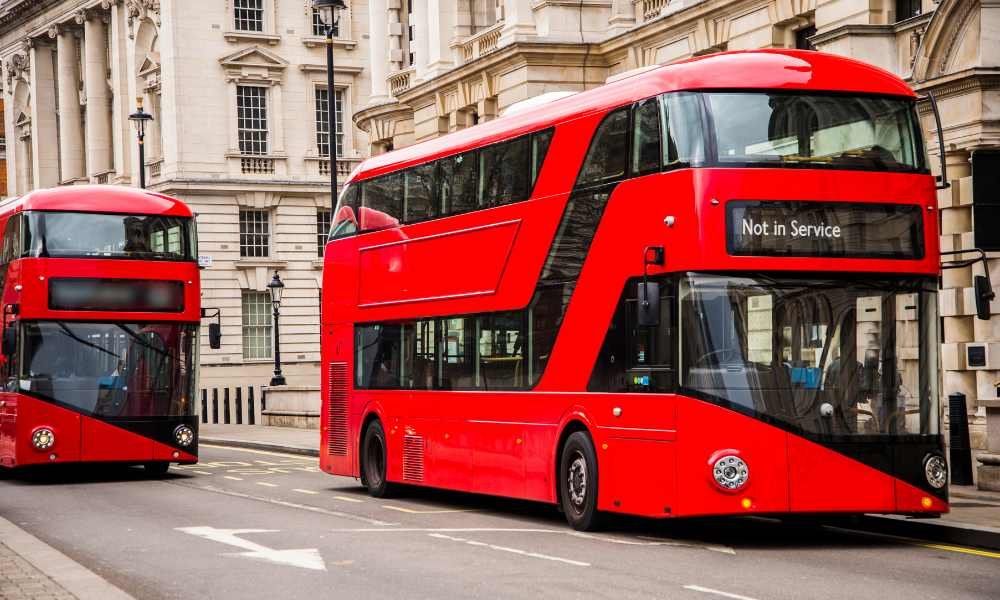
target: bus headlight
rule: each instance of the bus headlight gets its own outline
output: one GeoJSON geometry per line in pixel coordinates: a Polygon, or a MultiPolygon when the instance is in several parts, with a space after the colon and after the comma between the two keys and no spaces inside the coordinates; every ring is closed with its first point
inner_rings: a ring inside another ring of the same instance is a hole
{"type": "Polygon", "coordinates": [[[31,443],[37,450],[42,451],[50,449],[54,445],[55,439],[54,432],[50,429],[46,427],[42,427],[35,430],[32,434],[31,443]]]}
{"type": "Polygon", "coordinates": [[[714,480],[721,488],[727,491],[734,491],[739,489],[746,485],[749,477],[749,469],[747,464],[741,457],[731,454],[720,456],[712,465],[712,472],[714,480]]]}
{"type": "Polygon", "coordinates": [[[941,455],[935,454],[931,454],[926,457],[924,462],[925,474],[928,483],[935,489],[941,489],[947,484],[948,478],[948,470],[946,461],[941,455]]]}
{"type": "Polygon", "coordinates": [[[188,447],[193,443],[195,435],[191,427],[184,425],[179,425],[174,431],[174,436],[177,444],[183,447],[188,447]]]}

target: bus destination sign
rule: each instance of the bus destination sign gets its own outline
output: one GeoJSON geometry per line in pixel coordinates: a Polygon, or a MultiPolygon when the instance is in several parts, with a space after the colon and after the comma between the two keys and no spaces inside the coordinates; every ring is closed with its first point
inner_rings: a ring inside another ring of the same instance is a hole
{"type": "Polygon", "coordinates": [[[730,255],[743,256],[823,257],[860,258],[921,259],[924,255],[921,207],[915,205],[838,202],[766,201],[734,201],[727,204],[727,249],[730,255]]]}

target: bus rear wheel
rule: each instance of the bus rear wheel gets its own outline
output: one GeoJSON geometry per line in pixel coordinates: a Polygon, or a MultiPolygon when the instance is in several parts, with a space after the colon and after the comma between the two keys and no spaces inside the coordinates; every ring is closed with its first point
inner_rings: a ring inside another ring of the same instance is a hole
{"type": "Polygon", "coordinates": [[[590,437],[586,432],[579,431],[571,434],[564,443],[558,473],[560,504],[570,526],[579,531],[588,531],[596,529],[599,523],[599,515],[597,510],[598,470],[595,448],[590,437]]]}
{"type": "Polygon", "coordinates": [[[157,477],[163,477],[168,471],[171,463],[163,461],[165,462],[148,462],[143,464],[144,471],[148,476],[157,477]]]}
{"type": "Polygon", "coordinates": [[[367,427],[364,434],[361,451],[361,474],[362,482],[366,487],[370,495],[377,498],[383,498],[389,496],[393,490],[392,486],[387,480],[387,445],[384,430],[379,420],[374,420],[367,427]]]}

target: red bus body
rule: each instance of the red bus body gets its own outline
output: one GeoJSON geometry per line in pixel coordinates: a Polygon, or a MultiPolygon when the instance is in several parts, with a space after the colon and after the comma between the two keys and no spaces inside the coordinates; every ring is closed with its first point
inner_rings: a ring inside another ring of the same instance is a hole
{"type": "Polygon", "coordinates": [[[194,215],[184,203],[171,197],[130,188],[105,186],[74,186],[36,191],[0,205],[0,233],[5,244],[2,299],[4,331],[16,332],[17,350],[3,357],[4,386],[0,392],[0,465],[7,467],[79,462],[116,462],[165,466],[171,463],[197,463],[197,421],[193,391],[197,370],[197,330],[200,320],[200,274],[195,260],[194,215]],[[55,439],[43,449],[34,446],[33,435],[46,429],[55,439]],[[185,445],[177,440],[180,430],[192,435],[185,445]],[[121,239],[100,237],[106,231],[121,235],[121,239]],[[128,306],[136,298],[152,304],[128,306]]]}
{"type": "MultiPolygon", "coordinates": [[[[392,219],[370,220],[372,230],[330,239],[326,249],[323,290],[321,468],[328,473],[362,477],[360,450],[366,425],[376,418],[385,429],[387,481],[559,503],[560,454],[569,433],[582,430],[593,440],[599,472],[597,509],[658,518],[722,514],[863,512],[925,514],[948,512],[947,493],[924,482],[925,456],[942,451],[935,407],[920,435],[901,436],[898,444],[862,435],[854,439],[815,435],[731,405],[738,394],[714,403],[675,384],[670,393],[594,392],[591,380],[619,303],[645,274],[672,286],[670,276],[691,272],[735,278],[818,276],[868,281],[904,276],[931,281],[940,274],[935,182],[929,171],[895,172],[880,170],[709,165],[666,169],[621,178],[610,190],[597,226],[579,254],[581,262],[553,344],[535,381],[519,390],[443,389],[441,384],[388,390],[359,385],[358,351],[364,324],[406,325],[422,320],[530,309],[552,252],[566,225],[562,221],[596,131],[613,110],[666,93],[715,91],[849,94],[914,101],[914,93],[896,76],[856,61],[815,52],[763,51],[714,55],[652,70],[545,105],[367,160],[352,174],[348,188],[392,173],[528,134],[552,130],[551,142],[528,199],[404,224],[392,219]],[[733,201],[818,202],[915,206],[923,251],[907,258],[735,255],[727,249],[727,206],[733,201]],[[751,475],[737,490],[722,489],[712,478],[713,462],[725,455],[740,456],[751,475]],[[643,261],[656,246],[664,248],[664,261],[643,261]]],[[[461,341],[449,336],[446,322],[436,366],[446,370],[461,341]]],[[[823,377],[817,367],[788,367],[798,377],[823,377]]],[[[673,337],[681,338],[700,324],[687,321],[673,337]]],[[[352,209],[341,207],[337,221],[356,220],[352,209]]],[[[478,371],[503,360],[492,356],[479,362],[478,371]]],[[[648,385],[648,375],[631,374],[634,383],[648,385]]]]}

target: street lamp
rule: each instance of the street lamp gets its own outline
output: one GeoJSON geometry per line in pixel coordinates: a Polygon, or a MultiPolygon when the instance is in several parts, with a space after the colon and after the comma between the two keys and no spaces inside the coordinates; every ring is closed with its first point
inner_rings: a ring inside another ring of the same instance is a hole
{"type": "Polygon", "coordinates": [[[344,0],[313,0],[313,6],[318,12],[326,30],[327,76],[328,120],[328,144],[330,159],[330,175],[331,209],[336,210],[337,194],[337,162],[334,72],[333,37],[335,29],[339,26],[339,12],[347,8],[344,0]]]}
{"type": "Polygon", "coordinates": [[[271,281],[267,286],[272,305],[274,326],[274,375],[270,382],[270,386],[278,386],[285,385],[286,382],[281,370],[280,355],[280,349],[279,310],[284,284],[276,271],[271,281]]]}
{"type": "Polygon", "coordinates": [[[136,97],[137,106],[137,110],[128,117],[135,125],[137,130],[139,153],[139,176],[140,188],[145,188],[145,163],[144,141],[146,122],[153,120],[153,116],[143,111],[143,97],[136,97]]]}

